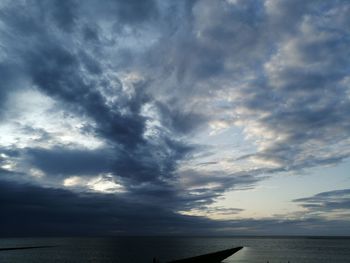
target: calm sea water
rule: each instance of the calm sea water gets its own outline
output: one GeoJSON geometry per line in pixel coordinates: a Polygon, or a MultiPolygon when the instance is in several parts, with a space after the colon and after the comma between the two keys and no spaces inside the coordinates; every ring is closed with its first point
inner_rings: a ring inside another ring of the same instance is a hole
{"type": "Polygon", "coordinates": [[[323,263],[327,262],[350,263],[350,238],[295,238],[238,237],[170,237],[122,237],[120,238],[6,238],[0,239],[0,247],[53,245],[57,247],[24,250],[0,251],[0,262],[12,263],[51,262],[77,262],[81,263],[88,262],[141,263],[152,262],[152,258],[156,256],[163,262],[173,259],[183,258],[238,246],[243,246],[245,248],[223,262],[250,263],[274,262],[307,263],[323,263]]]}

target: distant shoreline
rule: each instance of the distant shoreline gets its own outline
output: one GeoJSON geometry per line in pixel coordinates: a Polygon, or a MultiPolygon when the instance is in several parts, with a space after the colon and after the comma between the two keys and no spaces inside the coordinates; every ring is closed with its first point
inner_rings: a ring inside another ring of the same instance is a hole
{"type": "Polygon", "coordinates": [[[342,236],[336,236],[332,235],[328,236],[322,235],[323,236],[305,235],[246,235],[224,236],[219,236],[207,235],[209,236],[201,235],[130,235],[110,236],[106,235],[86,236],[77,236],[71,235],[73,236],[6,236],[0,237],[0,239],[9,238],[67,238],[123,238],[249,238],[253,238],[257,239],[261,238],[280,239],[286,238],[291,239],[330,239],[350,239],[350,236],[346,235],[342,236]]]}

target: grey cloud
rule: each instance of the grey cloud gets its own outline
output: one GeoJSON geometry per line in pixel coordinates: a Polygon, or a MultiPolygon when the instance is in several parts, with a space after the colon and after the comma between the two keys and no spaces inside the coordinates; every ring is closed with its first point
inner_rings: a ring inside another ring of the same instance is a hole
{"type": "Polygon", "coordinates": [[[297,203],[311,212],[321,212],[326,214],[333,212],[350,212],[350,189],[344,189],[340,190],[336,190],[324,192],[315,195],[310,197],[296,199],[292,201],[297,203]]]}
{"type": "MultiPolygon", "coordinates": [[[[284,19],[289,16],[294,17],[291,22],[298,20],[292,34],[285,35],[280,41],[277,36],[273,41],[281,47],[288,42],[291,48],[287,51],[280,51],[272,56],[272,60],[268,59],[267,62],[276,63],[276,69],[262,68],[258,71],[258,78],[248,84],[246,88],[241,89],[242,97],[236,102],[240,107],[250,110],[250,114],[241,116],[242,120],[249,119],[257,126],[273,132],[276,136],[281,135],[285,137],[278,142],[273,140],[270,145],[264,150],[253,155],[265,160],[272,160],[288,169],[298,169],[321,165],[332,162],[336,163],[349,157],[349,153],[345,147],[338,151],[332,151],[332,147],[342,143],[346,145],[349,138],[347,116],[350,108],[346,85],[342,84],[347,76],[346,68],[349,63],[348,56],[346,33],[341,31],[334,33],[328,28],[321,19],[323,10],[337,10],[341,6],[345,8],[349,4],[342,1],[332,4],[320,4],[316,1],[311,3],[293,2],[293,8],[289,9],[290,1],[269,1],[277,9],[273,12],[284,19]],[[303,11],[295,17],[297,12],[293,13],[297,9],[303,9],[303,11]],[[324,37],[318,39],[317,34],[323,33],[324,37]],[[287,63],[277,70],[279,63],[287,63]]],[[[274,33],[289,30],[283,24],[269,29],[274,33]]],[[[340,29],[348,26],[338,24],[340,29]]],[[[326,19],[330,21],[334,14],[326,19]]]]}
{"type": "Polygon", "coordinates": [[[215,214],[228,215],[232,215],[237,214],[243,211],[244,211],[244,209],[236,208],[229,208],[217,207],[213,207],[215,208],[211,208],[207,209],[208,213],[215,214]]]}
{"type": "MultiPolygon", "coordinates": [[[[101,172],[108,172],[124,179],[130,200],[140,198],[159,204],[168,202],[172,209],[210,204],[226,190],[248,187],[263,179],[260,175],[300,169],[340,162],[350,156],[348,148],[350,107],[348,84],[348,21],[349,4],[346,0],[323,3],[316,1],[235,1],[179,1],[166,3],[159,1],[106,1],[102,4],[92,1],[28,1],[9,4],[0,11],[3,58],[0,68],[1,75],[0,106],[4,110],[7,96],[24,86],[34,88],[53,98],[62,109],[92,121],[81,131],[96,136],[109,146],[97,152],[81,149],[64,148],[59,145],[51,149],[27,148],[25,152],[18,150],[32,165],[45,171],[50,175],[91,174],[101,172]],[[191,157],[192,153],[204,149],[185,141],[210,122],[217,119],[238,122],[243,120],[243,127],[248,136],[252,128],[261,129],[261,137],[267,131],[274,134],[263,150],[235,159],[240,160],[255,158],[276,163],[278,168],[260,167],[254,170],[231,173],[215,171],[204,176],[195,171],[185,175],[188,179],[184,189],[173,188],[179,178],[177,171],[180,162],[191,157]],[[153,105],[159,115],[158,126],[152,128],[150,137],[144,136],[153,117],[143,115],[142,110],[148,104],[153,105]],[[144,79],[133,82],[130,87],[123,86],[122,76],[112,72],[140,72],[144,79]],[[191,195],[186,187],[197,187],[198,196],[191,195]],[[212,100],[224,106],[217,112],[212,100]],[[244,109],[240,115],[235,114],[238,109],[244,109]],[[205,187],[211,184],[217,185],[211,189],[205,187]]],[[[308,206],[320,205],[312,202],[308,206]]]]}
{"type": "Polygon", "coordinates": [[[170,105],[166,105],[163,103],[157,102],[156,105],[158,110],[161,115],[162,122],[164,126],[168,128],[173,130],[174,132],[179,133],[187,134],[194,131],[202,125],[207,121],[207,117],[199,112],[198,110],[190,112],[187,112],[182,109],[178,109],[170,105]]]}
{"type": "MultiPolygon", "coordinates": [[[[52,10],[52,15],[54,19],[59,27],[66,31],[71,32],[75,24],[76,14],[77,5],[76,1],[72,0],[68,0],[70,1],[53,1],[52,4],[52,8],[43,7],[47,10],[52,10]]],[[[40,3],[45,3],[45,1],[43,2],[40,3]]]]}
{"type": "MultiPolygon", "coordinates": [[[[232,103],[232,112],[237,107],[247,108],[252,115],[241,115],[241,119],[249,119],[257,126],[285,136],[284,140],[278,142],[271,142],[271,146],[256,155],[261,159],[272,160],[284,167],[285,170],[305,168],[341,160],[350,155],[345,150],[340,153],[318,150],[326,145],[330,147],[348,139],[348,122],[346,118],[349,107],[346,88],[342,83],[347,76],[346,69],[348,65],[345,32],[327,28],[321,18],[322,12],[332,10],[329,19],[334,16],[333,10],[337,10],[342,7],[346,9],[347,3],[343,1],[327,4],[316,1],[305,2],[299,1],[292,4],[288,1],[270,1],[264,5],[256,1],[248,1],[231,4],[224,2],[201,1],[196,3],[192,8],[193,13],[170,38],[172,42],[167,46],[166,55],[171,57],[172,67],[177,73],[177,81],[169,77],[169,82],[180,87],[173,94],[176,107],[195,107],[201,105],[195,98],[206,98],[218,91],[230,93],[235,88],[222,88],[226,83],[241,84],[241,78],[251,74],[257,76],[248,81],[242,80],[246,85],[239,90],[242,95],[232,103]],[[291,52],[295,52],[295,56],[301,60],[293,64],[287,64],[277,72],[270,72],[265,68],[266,62],[290,61],[291,52]],[[289,42],[292,48],[289,52],[278,56],[279,48],[289,42]],[[318,155],[308,154],[310,143],[318,155]],[[318,31],[324,33],[324,38],[317,38],[318,31]],[[207,57],[211,67],[206,67],[207,57]],[[192,26],[187,25],[190,20],[192,26]]],[[[347,28],[343,20],[334,27],[347,28]]],[[[212,117],[210,111],[203,114],[212,117]]]]}
{"type": "Polygon", "coordinates": [[[213,171],[207,172],[203,171],[199,172],[195,170],[182,171],[179,175],[182,189],[178,189],[178,195],[177,199],[180,205],[180,210],[204,207],[212,203],[221,196],[223,192],[230,190],[244,190],[253,188],[256,183],[263,179],[263,177],[257,177],[258,174],[262,173],[262,171],[248,172],[243,172],[239,174],[230,174],[220,171],[213,171]]]}
{"type": "Polygon", "coordinates": [[[7,113],[5,112],[7,100],[9,96],[10,93],[19,89],[19,86],[23,85],[22,80],[23,82],[23,79],[15,63],[7,62],[0,62],[0,73],[1,77],[0,96],[0,122],[6,116],[3,116],[7,113]]]}
{"type": "Polygon", "coordinates": [[[117,1],[109,0],[105,1],[102,5],[90,0],[85,2],[87,3],[81,6],[83,12],[84,10],[89,14],[97,17],[101,19],[109,19],[115,23],[119,23],[121,25],[132,25],[136,24],[139,25],[150,20],[156,19],[158,15],[158,7],[156,1],[152,0],[140,1],[136,0],[126,1],[117,1]]]}

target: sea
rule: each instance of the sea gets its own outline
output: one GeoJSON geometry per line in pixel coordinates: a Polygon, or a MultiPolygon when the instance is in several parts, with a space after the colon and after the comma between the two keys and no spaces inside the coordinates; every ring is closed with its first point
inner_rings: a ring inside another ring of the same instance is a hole
{"type": "Polygon", "coordinates": [[[64,238],[0,238],[0,248],[32,246],[53,246],[42,248],[19,250],[0,250],[0,262],[12,263],[53,262],[77,262],[82,263],[87,262],[102,263],[152,263],[154,256],[162,262],[194,256],[239,246],[243,246],[244,248],[222,262],[251,263],[329,263],[350,263],[350,237],[148,237],[78,238],[64,238]]]}

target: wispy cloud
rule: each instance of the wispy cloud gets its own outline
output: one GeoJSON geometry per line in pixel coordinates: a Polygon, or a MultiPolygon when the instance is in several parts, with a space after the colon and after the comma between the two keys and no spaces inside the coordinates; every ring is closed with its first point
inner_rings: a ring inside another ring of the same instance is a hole
{"type": "Polygon", "coordinates": [[[350,189],[345,189],[341,190],[336,190],[319,193],[314,196],[296,199],[293,201],[299,204],[306,209],[308,213],[312,213],[327,218],[331,218],[336,217],[342,219],[350,217],[350,189]]]}

